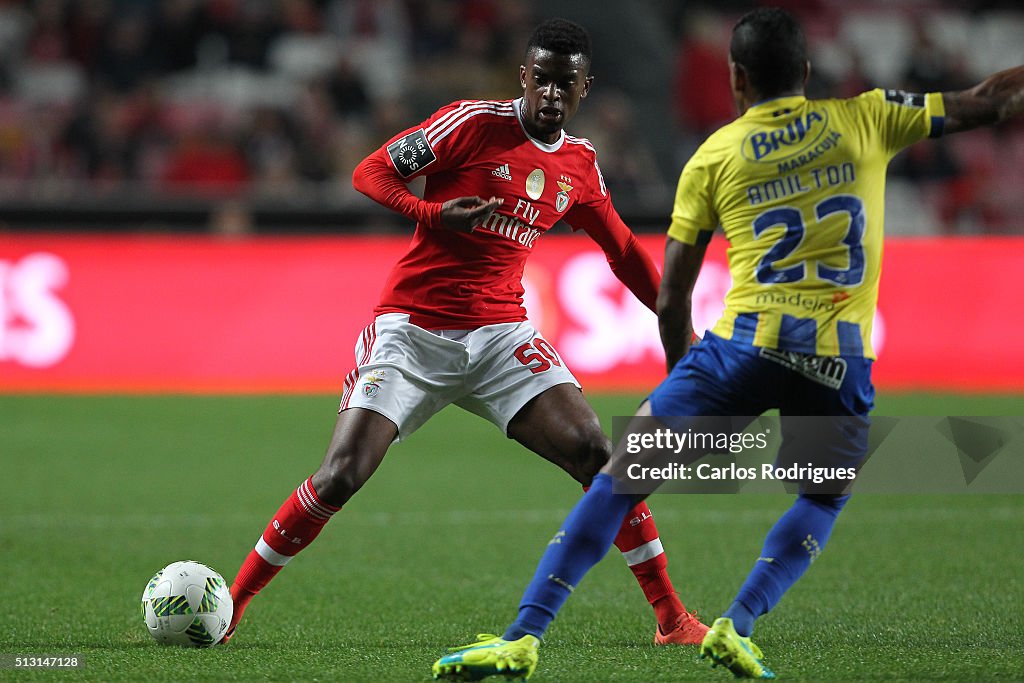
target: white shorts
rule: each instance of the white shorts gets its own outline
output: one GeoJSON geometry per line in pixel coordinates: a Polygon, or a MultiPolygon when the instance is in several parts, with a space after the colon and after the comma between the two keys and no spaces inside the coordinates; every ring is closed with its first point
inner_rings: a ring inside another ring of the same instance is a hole
{"type": "Polygon", "coordinates": [[[506,434],[509,422],[528,401],[555,385],[570,383],[581,387],[552,346],[527,322],[496,324],[471,330],[429,331],[409,323],[407,314],[389,313],[378,316],[363,332],[355,348],[356,367],[346,378],[339,412],[354,407],[370,409],[392,420],[398,427],[398,440],[406,438],[444,407],[453,403],[492,422],[506,434]]]}

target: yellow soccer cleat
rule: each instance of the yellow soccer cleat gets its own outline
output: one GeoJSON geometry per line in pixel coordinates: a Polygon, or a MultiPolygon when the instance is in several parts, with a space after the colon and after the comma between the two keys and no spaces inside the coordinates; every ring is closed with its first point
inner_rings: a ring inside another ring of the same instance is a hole
{"type": "Polygon", "coordinates": [[[700,650],[700,658],[711,658],[714,662],[713,666],[720,664],[726,667],[738,678],[774,679],[775,675],[762,662],[763,654],[759,647],[747,637],[740,636],[735,630],[732,619],[722,617],[715,621],[703,639],[700,650]]]}
{"type": "Polygon", "coordinates": [[[508,641],[491,634],[479,634],[477,643],[449,649],[451,653],[442,657],[433,664],[432,671],[435,679],[474,681],[490,676],[502,676],[508,678],[528,679],[537,667],[539,639],[531,635],[526,635],[515,641],[508,641]]]}

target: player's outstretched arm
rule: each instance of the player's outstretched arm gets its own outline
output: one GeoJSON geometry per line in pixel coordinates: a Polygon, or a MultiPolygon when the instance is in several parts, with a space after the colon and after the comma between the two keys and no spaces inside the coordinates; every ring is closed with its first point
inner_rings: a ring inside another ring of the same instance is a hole
{"type": "Polygon", "coordinates": [[[580,226],[603,250],[613,273],[634,295],[641,302],[651,310],[655,311],[657,293],[660,277],[656,266],[649,255],[609,202],[605,202],[600,207],[575,207],[569,219],[571,225],[580,226]]]}
{"type": "Polygon", "coordinates": [[[690,245],[670,237],[667,241],[662,279],[657,299],[657,311],[660,335],[666,356],[667,368],[669,372],[683,357],[689,349],[693,335],[691,314],[693,289],[707,249],[707,243],[690,245]]]}
{"type": "Polygon", "coordinates": [[[997,124],[1010,119],[1024,115],[1024,65],[993,74],[974,87],[963,91],[943,93],[943,101],[946,114],[944,133],[953,133],[969,130],[981,126],[997,124]]]}

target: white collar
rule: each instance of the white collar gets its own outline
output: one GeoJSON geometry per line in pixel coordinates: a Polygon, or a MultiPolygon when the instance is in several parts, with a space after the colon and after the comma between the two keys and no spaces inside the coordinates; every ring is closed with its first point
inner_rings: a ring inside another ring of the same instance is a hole
{"type": "Polygon", "coordinates": [[[523,132],[529,141],[533,143],[537,148],[545,152],[552,153],[558,151],[564,142],[565,138],[565,134],[564,130],[560,130],[558,140],[554,143],[549,144],[539,140],[530,135],[523,123],[523,114],[524,98],[521,97],[513,101],[513,106],[515,110],[518,121],[523,132]]]}

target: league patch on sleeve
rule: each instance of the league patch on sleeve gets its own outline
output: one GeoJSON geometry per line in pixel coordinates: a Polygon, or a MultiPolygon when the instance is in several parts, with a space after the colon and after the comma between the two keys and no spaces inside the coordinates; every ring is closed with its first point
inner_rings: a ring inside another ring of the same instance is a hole
{"type": "Polygon", "coordinates": [[[390,144],[386,149],[395,167],[403,178],[407,178],[438,159],[427,140],[423,129],[419,129],[390,144]]]}
{"type": "Polygon", "coordinates": [[[924,94],[910,93],[900,90],[885,90],[885,97],[886,101],[905,106],[917,108],[925,108],[926,99],[924,94]]]}

